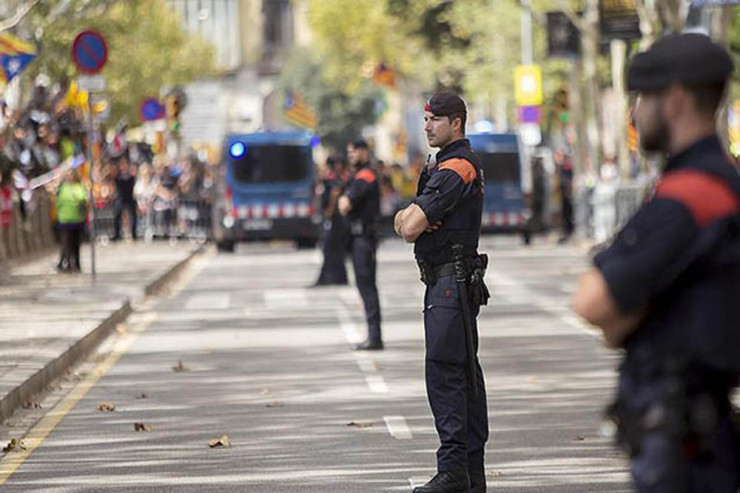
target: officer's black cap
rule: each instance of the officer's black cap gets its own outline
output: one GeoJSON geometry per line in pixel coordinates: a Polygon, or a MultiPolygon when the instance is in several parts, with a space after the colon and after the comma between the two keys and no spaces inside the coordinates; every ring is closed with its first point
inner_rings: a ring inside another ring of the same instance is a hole
{"type": "Polygon", "coordinates": [[[465,102],[460,97],[453,93],[449,92],[438,92],[431,97],[424,106],[424,110],[430,112],[436,116],[448,116],[454,114],[465,113],[467,112],[465,102]]]}
{"type": "Polygon", "coordinates": [[[628,71],[627,82],[628,90],[646,92],[662,90],[675,83],[691,87],[720,85],[726,81],[734,70],[734,65],[728,52],[705,35],[696,33],[667,36],[654,43],[647,51],[636,56],[628,71]]]}

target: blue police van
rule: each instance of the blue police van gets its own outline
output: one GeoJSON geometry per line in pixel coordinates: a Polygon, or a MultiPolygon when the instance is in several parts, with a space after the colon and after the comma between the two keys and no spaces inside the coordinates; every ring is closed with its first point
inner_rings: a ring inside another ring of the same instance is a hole
{"type": "Polygon", "coordinates": [[[527,244],[530,240],[530,231],[528,225],[531,213],[527,203],[526,193],[528,186],[529,175],[521,143],[517,135],[512,133],[500,134],[483,133],[468,135],[473,149],[480,158],[485,180],[485,189],[482,222],[482,233],[520,233],[527,244]]]}
{"type": "Polygon", "coordinates": [[[219,249],[223,251],[233,251],[236,242],[282,239],[294,241],[300,247],[306,248],[315,246],[318,240],[320,219],[315,208],[315,172],[313,149],[318,143],[318,138],[303,132],[270,132],[247,134],[230,134],[225,138],[217,199],[214,209],[214,238],[219,249]]]}

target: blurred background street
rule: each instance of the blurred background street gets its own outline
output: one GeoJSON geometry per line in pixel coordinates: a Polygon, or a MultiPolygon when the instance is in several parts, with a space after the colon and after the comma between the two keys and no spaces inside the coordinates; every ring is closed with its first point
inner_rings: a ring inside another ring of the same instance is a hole
{"type": "MultiPolygon", "coordinates": [[[[481,249],[491,257],[486,280],[493,296],[479,318],[481,363],[486,374],[491,433],[486,460],[489,487],[508,492],[629,492],[627,461],[599,431],[601,416],[612,397],[620,353],[606,350],[598,334],[577,319],[569,305],[577,278],[589,265],[589,256],[627,222],[648,195],[663,162],[641,155],[623,75],[630,59],[664,33],[702,31],[740,56],[740,11],[732,0],[0,0],[0,492],[186,491],[301,491],[330,492],[407,491],[431,477],[437,440],[424,390],[423,288],[411,248],[393,235],[392,216],[414,200],[419,173],[434,155],[424,132],[424,104],[435,91],[459,93],[467,102],[467,134],[485,175],[481,249]],[[380,186],[378,277],[385,351],[361,354],[349,350],[367,331],[352,269],[339,228],[338,200],[351,178],[346,144],[359,141],[369,144],[368,164],[380,186]],[[326,259],[346,264],[350,283],[329,281],[321,274],[326,259]]],[[[740,102],[735,74],[719,123],[723,145],[736,158],[740,150],[740,102]]]]}

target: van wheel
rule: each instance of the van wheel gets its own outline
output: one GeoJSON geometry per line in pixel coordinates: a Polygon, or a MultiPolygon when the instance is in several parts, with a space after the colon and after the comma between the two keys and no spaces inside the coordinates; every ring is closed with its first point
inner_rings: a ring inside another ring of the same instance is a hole
{"type": "Polygon", "coordinates": [[[299,238],[301,239],[296,239],[296,245],[298,249],[311,249],[315,248],[317,244],[317,240],[316,239],[308,238],[299,238]]]}
{"type": "Polygon", "coordinates": [[[235,250],[235,242],[233,241],[226,240],[224,241],[217,242],[217,250],[220,252],[229,253],[233,253],[235,250]]]}

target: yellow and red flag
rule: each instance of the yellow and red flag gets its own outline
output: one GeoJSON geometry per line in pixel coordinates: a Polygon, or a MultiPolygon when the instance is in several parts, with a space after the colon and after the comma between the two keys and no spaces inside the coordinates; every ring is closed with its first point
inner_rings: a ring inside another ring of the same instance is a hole
{"type": "Polygon", "coordinates": [[[373,80],[377,85],[391,88],[395,88],[396,84],[395,72],[388,66],[381,62],[376,68],[373,74],[373,80]]]}
{"type": "Polygon", "coordinates": [[[287,92],[285,96],[285,104],[284,117],[286,121],[294,125],[313,131],[315,130],[318,122],[318,117],[309,105],[307,104],[299,93],[291,92],[287,92]]]}
{"type": "Polygon", "coordinates": [[[36,47],[32,44],[7,33],[0,33],[0,82],[7,83],[26,68],[37,56],[36,47]]]}

